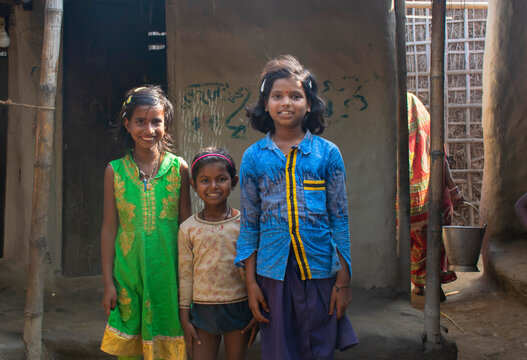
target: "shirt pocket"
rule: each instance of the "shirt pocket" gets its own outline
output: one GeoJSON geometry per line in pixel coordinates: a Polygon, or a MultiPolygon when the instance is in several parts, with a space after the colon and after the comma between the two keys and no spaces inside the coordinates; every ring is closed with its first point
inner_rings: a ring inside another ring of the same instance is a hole
{"type": "Polygon", "coordinates": [[[311,211],[317,213],[326,213],[326,184],[325,180],[304,180],[303,183],[304,199],[305,197],[306,207],[311,211]]]}

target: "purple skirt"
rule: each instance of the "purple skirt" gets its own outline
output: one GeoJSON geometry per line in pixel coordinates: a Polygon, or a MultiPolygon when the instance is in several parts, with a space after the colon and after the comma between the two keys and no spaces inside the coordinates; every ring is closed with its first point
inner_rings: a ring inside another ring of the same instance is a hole
{"type": "Polygon", "coordinates": [[[329,305],[332,288],[335,282],[335,278],[301,280],[295,256],[290,253],[286,270],[284,282],[257,275],[257,279],[269,306],[269,314],[262,310],[262,314],[270,320],[269,324],[260,323],[261,360],[306,360],[310,359],[317,360],[333,359],[335,349],[342,351],[346,350],[358,343],[358,339],[348,318],[345,314],[341,319],[337,320],[336,311],[330,317],[329,312],[329,305]]]}

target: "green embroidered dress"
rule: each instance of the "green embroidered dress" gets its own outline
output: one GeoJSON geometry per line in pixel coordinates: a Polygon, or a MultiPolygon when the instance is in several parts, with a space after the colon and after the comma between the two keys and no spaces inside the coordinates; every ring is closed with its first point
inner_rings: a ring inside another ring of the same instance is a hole
{"type": "Polygon", "coordinates": [[[143,355],[145,359],[187,359],[183,333],[179,320],[178,304],[177,245],[181,159],[168,152],[163,157],[157,176],[146,186],[139,178],[138,169],[130,153],[122,158],[111,162],[114,173],[114,191],[119,221],[119,225],[116,239],[113,276],[118,298],[116,308],[111,312],[102,342],[101,349],[109,354],[123,356],[134,356],[143,355]]]}

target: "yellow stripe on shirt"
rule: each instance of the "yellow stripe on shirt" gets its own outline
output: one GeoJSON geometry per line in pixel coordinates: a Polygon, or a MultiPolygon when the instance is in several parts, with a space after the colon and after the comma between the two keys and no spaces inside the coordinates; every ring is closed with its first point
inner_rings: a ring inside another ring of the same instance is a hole
{"type": "Polygon", "coordinates": [[[320,184],[324,185],[325,184],[325,180],[303,180],[304,184],[315,185],[320,184]]]}
{"type": "Polygon", "coordinates": [[[324,191],[325,190],[326,190],[325,184],[325,180],[305,180],[303,181],[304,185],[304,190],[324,191]]]}
{"type": "Polygon", "coordinates": [[[299,267],[302,280],[308,279],[312,278],[309,266],[299,231],[299,226],[298,209],[296,189],[296,182],[295,173],[297,153],[297,149],[293,148],[289,153],[287,157],[286,172],[286,180],[288,212],[289,229],[294,251],[299,267]]]}

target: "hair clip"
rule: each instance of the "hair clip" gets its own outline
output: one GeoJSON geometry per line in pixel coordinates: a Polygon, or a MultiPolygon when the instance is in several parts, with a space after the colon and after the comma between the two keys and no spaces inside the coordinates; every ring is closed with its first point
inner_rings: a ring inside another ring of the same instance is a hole
{"type": "MultiPolygon", "coordinates": [[[[123,107],[130,103],[132,99],[132,97],[135,95],[131,94],[125,102],[123,102],[123,107]]],[[[134,90],[133,89],[133,93],[135,93],[141,90],[146,89],[148,88],[145,87],[139,87],[134,90]]]]}
{"type": "Polygon", "coordinates": [[[264,90],[266,79],[264,79],[261,85],[260,92],[263,93],[264,91],[264,90]]]}
{"type": "Polygon", "coordinates": [[[311,79],[308,84],[310,89],[312,89],[312,84],[311,79]]]}

